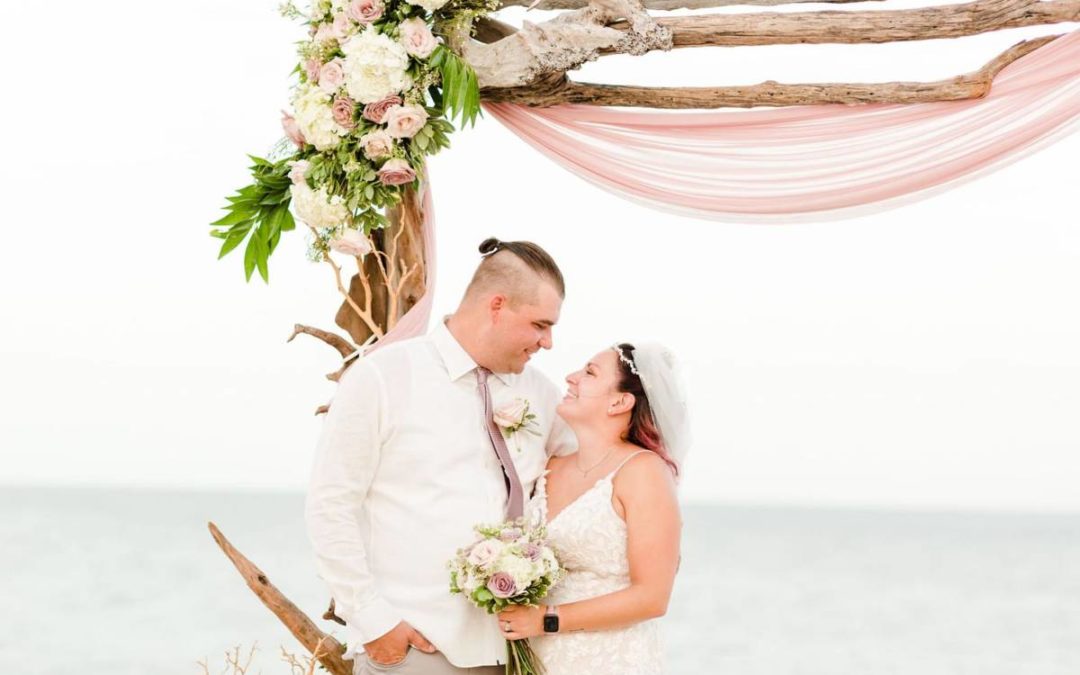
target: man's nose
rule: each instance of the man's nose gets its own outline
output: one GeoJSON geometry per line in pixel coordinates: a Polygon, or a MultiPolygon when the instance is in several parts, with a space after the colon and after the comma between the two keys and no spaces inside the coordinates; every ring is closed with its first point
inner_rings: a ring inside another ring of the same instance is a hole
{"type": "Polygon", "coordinates": [[[541,348],[550,350],[553,346],[553,335],[550,329],[547,329],[541,337],[539,344],[540,344],[541,348]]]}

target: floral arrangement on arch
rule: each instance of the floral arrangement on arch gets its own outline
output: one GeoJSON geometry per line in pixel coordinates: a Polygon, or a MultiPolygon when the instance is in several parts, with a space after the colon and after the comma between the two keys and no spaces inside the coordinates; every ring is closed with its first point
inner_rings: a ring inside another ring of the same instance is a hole
{"type": "Polygon", "coordinates": [[[380,210],[400,204],[404,190],[419,187],[427,157],[448,146],[454,118],[472,124],[479,113],[479,92],[474,71],[442,43],[440,36],[495,9],[498,0],[313,0],[309,12],[302,13],[290,0],[280,8],[285,17],[305,21],[309,38],[299,44],[291,111],[283,111],[282,124],[285,136],[268,158],[252,157],[252,182],[228,198],[227,215],[212,224],[211,235],[222,240],[219,259],[246,241],[244,260],[245,276],[249,281],[255,269],[268,282],[268,261],[284,232],[296,229],[292,211],[312,232],[308,256],[314,261],[328,261],[331,249],[357,257],[358,265],[372,249],[370,233],[389,224],[380,210]]]}

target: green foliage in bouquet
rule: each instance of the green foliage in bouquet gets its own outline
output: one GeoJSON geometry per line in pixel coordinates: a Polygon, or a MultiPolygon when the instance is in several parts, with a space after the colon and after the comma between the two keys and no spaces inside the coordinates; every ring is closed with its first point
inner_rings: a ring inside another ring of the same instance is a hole
{"type": "Polygon", "coordinates": [[[439,40],[449,32],[471,26],[474,19],[496,8],[496,0],[314,0],[307,14],[288,3],[281,11],[287,17],[304,20],[310,38],[299,43],[291,112],[285,112],[282,122],[287,140],[278,144],[268,159],[252,157],[251,182],[227,199],[226,214],[212,224],[212,236],[223,240],[219,259],[246,242],[243,264],[247,281],[257,269],[264,282],[269,280],[268,262],[284,231],[295,229],[293,213],[311,230],[310,258],[322,261],[328,253],[328,244],[350,229],[366,234],[389,225],[382,211],[399,203],[406,188],[419,188],[428,157],[449,146],[455,119],[461,126],[474,124],[481,111],[477,76],[469,65],[439,40]]]}

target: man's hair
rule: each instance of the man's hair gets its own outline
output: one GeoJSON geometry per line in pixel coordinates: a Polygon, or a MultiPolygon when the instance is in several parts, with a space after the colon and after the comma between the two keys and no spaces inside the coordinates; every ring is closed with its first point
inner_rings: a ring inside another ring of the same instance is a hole
{"type": "Polygon", "coordinates": [[[467,298],[482,292],[503,292],[513,303],[522,302],[529,304],[536,301],[538,295],[534,277],[539,277],[551,283],[561,297],[565,297],[565,287],[563,275],[552,257],[542,248],[534,243],[526,241],[514,241],[504,242],[492,237],[484,240],[478,248],[483,257],[465,293],[467,298]]]}

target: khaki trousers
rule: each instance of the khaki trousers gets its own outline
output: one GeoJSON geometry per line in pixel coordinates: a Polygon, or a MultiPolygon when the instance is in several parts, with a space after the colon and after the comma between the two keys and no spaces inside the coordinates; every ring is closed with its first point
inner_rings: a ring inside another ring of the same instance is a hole
{"type": "Polygon", "coordinates": [[[505,666],[483,666],[467,668],[459,668],[452,665],[441,652],[429,654],[410,647],[403,660],[393,665],[382,665],[372,661],[362,654],[358,654],[354,660],[354,675],[382,675],[386,674],[403,675],[501,675],[505,674],[505,666]]]}

